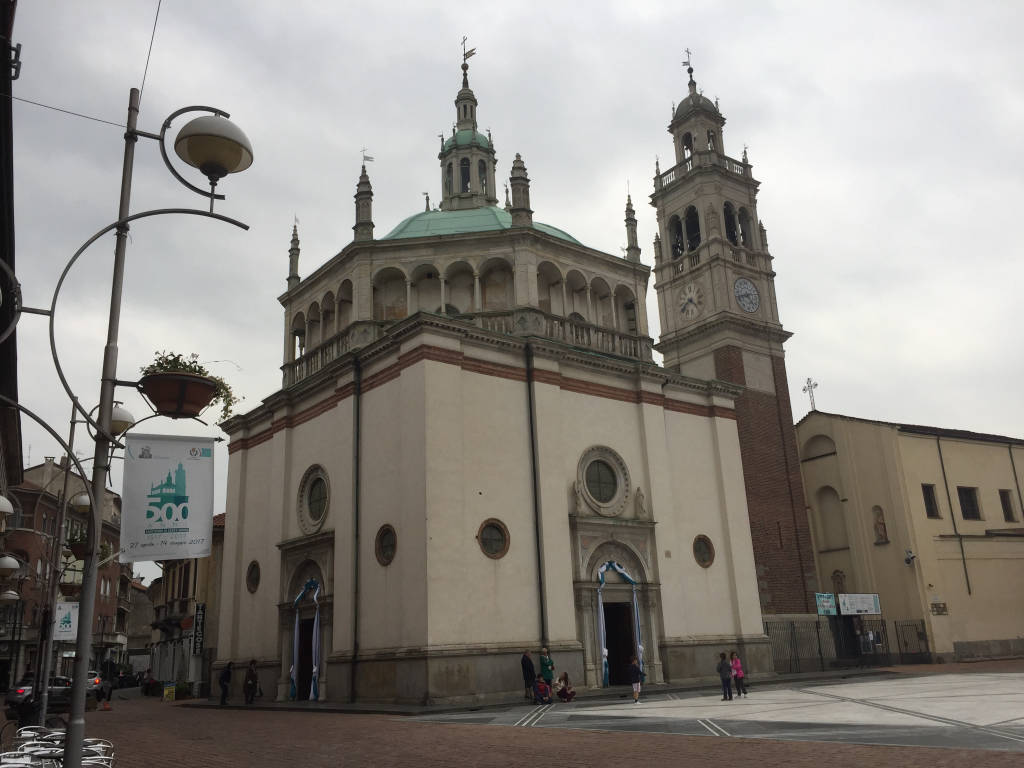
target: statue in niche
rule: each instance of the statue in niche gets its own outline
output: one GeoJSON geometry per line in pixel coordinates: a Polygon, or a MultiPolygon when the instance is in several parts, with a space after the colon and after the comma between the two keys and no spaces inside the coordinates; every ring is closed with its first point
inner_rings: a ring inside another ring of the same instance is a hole
{"type": "Polygon", "coordinates": [[[583,515],[585,510],[582,489],[578,480],[573,482],[574,502],[574,514],[578,516],[583,515]]]}
{"type": "Polygon", "coordinates": [[[874,521],[873,525],[876,537],[875,544],[882,544],[889,543],[889,539],[887,533],[887,527],[884,518],[884,514],[881,508],[876,506],[873,511],[874,515],[874,521]]]}
{"type": "Polygon", "coordinates": [[[635,491],[634,496],[635,515],[637,519],[647,519],[648,511],[646,507],[645,498],[644,494],[641,488],[638,486],[635,491]]]}

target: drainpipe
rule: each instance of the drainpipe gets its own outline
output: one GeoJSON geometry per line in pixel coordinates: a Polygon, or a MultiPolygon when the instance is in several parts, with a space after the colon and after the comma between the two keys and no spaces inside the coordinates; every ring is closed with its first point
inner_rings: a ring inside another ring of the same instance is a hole
{"type": "Polygon", "coordinates": [[[357,696],[357,669],[359,646],[360,552],[360,486],[361,462],[360,453],[361,431],[361,393],[362,371],[358,356],[353,356],[354,391],[353,396],[353,516],[353,597],[352,620],[352,659],[350,667],[350,701],[355,703],[357,696]]]}
{"type": "Polygon", "coordinates": [[[1007,443],[1007,446],[1018,497],[1018,508],[1024,511],[1024,498],[1022,498],[1021,487],[1018,476],[1012,451],[1013,443],[1007,443]]]}
{"type": "Polygon", "coordinates": [[[540,614],[541,646],[548,646],[548,637],[545,592],[544,566],[542,556],[539,481],[537,454],[537,442],[535,416],[534,383],[534,355],[532,345],[527,342],[524,347],[528,401],[528,415],[531,467],[533,491],[533,501],[535,544],[538,568],[537,572],[540,614]]]}
{"type": "Polygon", "coordinates": [[[955,514],[951,499],[951,495],[945,468],[941,445],[940,437],[936,435],[936,441],[944,482],[954,534],[958,539],[965,579],[968,595],[972,595],[972,591],[967,567],[962,535],[958,532],[955,514]]]}

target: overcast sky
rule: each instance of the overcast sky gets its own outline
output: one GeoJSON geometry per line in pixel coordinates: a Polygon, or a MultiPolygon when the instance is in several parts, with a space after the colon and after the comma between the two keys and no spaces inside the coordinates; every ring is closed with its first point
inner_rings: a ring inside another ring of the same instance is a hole
{"type": "MultiPolygon", "coordinates": [[[[696,81],[726,116],[725,152],[738,159],[745,143],[760,187],[759,208],[773,254],[780,316],[793,338],[785,345],[792,403],[797,420],[810,408],[802,383],[813,376],[818,409],[861,417],[1024,436],[1020,307],[1024,270],[1017,207],[1024,199],[1024,59],[1018,2],[655,2],[377,3],[163,0],[143,96],[139,127],[156,133],[168,113],[193,103],[223,108],[251,139],[256,159],[250,171],[222,181],[220,212],[248,221],[251,231],[182,215],[139,222],[130,230],[118,377],[131,380],[158,348],[197,353],[253,407],[280,386],[284,314],[276,298],[284,290],[293,217],[298,216],[302,250],[299,273],[305,276],[350,242],[361,147],[368,147],[377,237],[440,196],[437,134],[452,130],[463,34],[478,53],[469,63],[481,127],[492,129],[502,180],[518,151],[528,166],[535,219],[567,230],[586,245],[618,255],[625,242],[623,214],[627,182],[636,205],[643,262],[653,262],[654,210],[648,204],[656,155],[671,167],[670,108],[686,94],[685,47],[692,49],[696,81]]],[[[14,102],[17,268],[27,306],[48,306],[60,269],[84,240],[116,218],[123,142],[118,127],[14,102]]],[[[129,88],[141,85],[157,0],[34,0],[20,3],[13,33],[24,61],[14,95],[119,123],[125,122],[129,88]]],[[[109,302],[113,235],[91,248],[72,272],[57,307],[57,348],[74,390],[88,407],[96,402],[109,302]]],[[[64,434],[70,405],[53,372],[43,317],[24,316],[18,331],[21,399],[64,434]]],[[[131,210],[205,205],[166,173],[154,141],[139,140],[131,210]]],[[[60,453],[55,443],[25,419],[25,463],[60,453]]],[[[216,427],[153,420],[151,431],[215,435],[216,427]]],[[[223,511],[227,454],[220,448],[216,511],[223,511]]],[[[652,335],[658,335],[654,284],[647,303],[652,335]]],[[[137,419],[147,410],[136,395],[121,391],[137,419]]]]}

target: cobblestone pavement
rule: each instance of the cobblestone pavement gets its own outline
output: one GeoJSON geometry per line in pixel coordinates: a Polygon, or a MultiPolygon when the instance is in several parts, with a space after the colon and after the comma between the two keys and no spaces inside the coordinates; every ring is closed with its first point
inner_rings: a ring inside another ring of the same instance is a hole
{"type": "Polygon", "coordinates": [[[679,766],[691,761],[754,765],[767,768],[775,766],[817,766],[826,762],[830,768],[896,766],[900,768],[1020,767],[1021,753],[944,748],[874,746],[812,742],[789,742],[704,736],[546,728],[524,731],[516,727],[425,722],[391,716],[190,708],[149,699],[114,700],[114,711],[87,713],[87,735],[108,738],[115,743],[119,767],[178,768],[186,764],[208,768],[264,767],[315,768],[330,766],[532,766],[549,763],[572,767],[602,765],[679,766]]]}

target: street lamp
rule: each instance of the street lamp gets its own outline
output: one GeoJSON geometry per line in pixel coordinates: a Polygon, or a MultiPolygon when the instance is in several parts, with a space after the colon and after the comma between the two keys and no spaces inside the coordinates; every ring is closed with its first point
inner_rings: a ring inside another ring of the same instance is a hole
{"type": "MultiPolygon", "coordinates": [[[[186,107],[173,113],[164,121],[159,135],[137,129],[140,94],[139,89],[131,88],[126,126],[118,218],[88,239],[70,259],[59,278],[48,310],[26,308],[20,305],[20,288],[14,280],[15,315],[13,324],[0,332],[0,341],[11,333],[22,312],[48,315],[51,352],[58,376],[74,407],[95,430],[87,551],[84,560],[78,631],[71,697],[71,706],[62,765],[66,768],[80,768],[85,727],[86,676],[94,616],[98,553],[102,520],[100,503],[105,492],[111,445],[118,445],[115,429],[116,420],[114,394],[116,385],[135,383],[118,381],[116,377],[120,315],[127,238],[130,223],[141,218],[169,214],[197,215],[217,219],[248,230],[248,225],[213,211],[214,201],[225,197],[214,192],[220,177],[247,169],[252,161],[252,147],[245,134],[228,120],[229,115],[221,110],[203,106],[186,107]],[[111,230],[116,234],[107,338],[103,358],[98,413],[95,420],[82,408],[68,383],[56,352],[54,325],[57,303],[62,285],[71,268],[86,249],[111,230]],[[160,209],[130,214],[130,204],[135,145],[140,137],[158,141],[163,160],[171,174],[187,188],[210,200],[209,211],[187,208],[160,209]],[[181,176],[168,159],[165,143],[166,132],[174,119],[189,112],[213,113],[188,123],[174,145],[178,156],[205,174],[210,182],[209,191],[196,187],[181,176]]],[[[64,447],[69,457],[81,471],[81,464],[54,430],[31,410],[1,395],[0,402],[11,405],[30,416],[64,447]]],[[[13,278],[12,270],[0,261],[0,266],[13,278]]]]}

